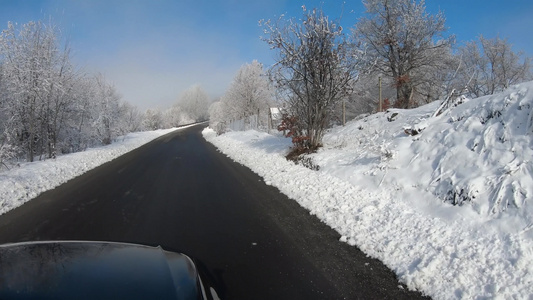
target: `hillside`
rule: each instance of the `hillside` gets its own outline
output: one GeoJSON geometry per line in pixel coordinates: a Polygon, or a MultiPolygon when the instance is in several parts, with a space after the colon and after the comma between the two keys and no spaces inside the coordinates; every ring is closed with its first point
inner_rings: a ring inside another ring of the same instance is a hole
{"type": "Polygon", "coordinates": [[[232,132],[219,136],[207,128],[203,135],[231,158],[249,167],[261,176],[339,232],[340,240],[359,247],[366,253],[381,260],[390,267],[409,288],[420,290],[437,299],[492,298],[527,298],[533,295],[533,212],[531,201],[533,196],[532,140],[533,81],[511,87],[501,94],[473,99],[463,99],[463,103],[449,109],[437,117],[432,116],[441,103],[435,102],[413,110],[393,110],[368,116],[330,130],[324,138],[324,147],[310,158],[321,170],[314,171],[284,160],[291,142],[276,133],[268,134],[254,131],[232,132]]]}
{"type": "Polygon", "coordinates": [[[463,206],[474,211],[477,215],[491,219],[507,218],[512,215],[522,215],[526,226],[533,221],[533,212],[527,202],[533,195],[532,166],[530,160],[533,154],[532,143],[533,82],[512,87],[502,94],[470,100],[446,111],[438,117],[431,117],[437,108],[437,102],[412,110],[394,110],[369,116],[345,127],[332,130],[325,138],[325,146],[314,158],[315,162],[322,166],[322,170],[356,184],[362,181],[375,188],[386,185],[402,191],[416,190],[429,192],[442,202],[463,206]],[[420,134],[411,136],[405,132],[413,129],[420,134]]]}

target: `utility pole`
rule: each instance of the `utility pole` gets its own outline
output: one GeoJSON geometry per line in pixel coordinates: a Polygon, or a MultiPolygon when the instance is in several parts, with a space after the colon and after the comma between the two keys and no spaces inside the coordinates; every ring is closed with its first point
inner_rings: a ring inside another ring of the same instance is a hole
{"type": "Polygon", "coordinates": [[[381,76],[379,76],[379,112],[382,112],[383,108],[382,97],[381,80],[381,76]]]}

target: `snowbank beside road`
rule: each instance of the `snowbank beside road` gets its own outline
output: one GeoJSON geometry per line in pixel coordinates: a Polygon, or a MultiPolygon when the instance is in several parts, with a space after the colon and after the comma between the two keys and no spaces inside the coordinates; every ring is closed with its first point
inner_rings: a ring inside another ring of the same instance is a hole
{"type": "Polygon", "coordinates": [[[280,136],[252,131],[232,132],[219,136],[209,129],[204,130],[204,137],[228,156],[262,176],[267,184],[272,184],[339,232],[341,241],[357,246],[370,256],[378,258],[391,268],[409,288],[419,290],[437,299],[527,299],[533,297],[533,229],[533,171],[530,159],[532,155],[533,82],[512,87],[502,94],[470,100],[436,117],[431,117],[439,103],[435,103],[413,110],[397,110],[376,114],[329,131],[324,138],[324,148],[311,156],[321,171],[313,171],[284,160],[291,141],[280,136]],[[419,133],[413,136],[406,134],[414,129],[419,133]]]}
{"type": "Polygon", "coordinates": [[[23,163],[18,167],[0,172],[0,215],[19,206],[28,201],[34,198],[43,192],[54,188],[102,164],[120,156],[134,149],[176,129],[176,128],[171,129],[143,132],[131,133],[123,137],[118,138],[116,142],[107,146],[89,149],[85,151],[61,156],[54,159],[29,163],[23,163]]]}

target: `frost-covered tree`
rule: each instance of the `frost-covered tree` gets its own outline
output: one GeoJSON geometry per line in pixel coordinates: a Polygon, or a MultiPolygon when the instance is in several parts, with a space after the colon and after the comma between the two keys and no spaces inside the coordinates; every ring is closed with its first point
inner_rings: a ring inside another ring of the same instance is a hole
{"type": "Polygon", "coordinates": [[[25,149],[28,161],[33,161],[35,156],[47,152],[49,157],[54,157],[60,132],[69,107],[73,100],[70,94],[73,83],[76,77],[70,62],[68,45],[61,49],[59,45],[59,37],[58,30],[53,24],[47,25],[41,22],[29,22],[19,29],[12,23],[8,23],[8,28],[0,34],[0,56],[2,60],[2,85],[5,90],[3,94],[3,103],[9,114],[14,117],[11,125],[15,126],[17,139],[21,147],[25,149]]]}
{"type": "Polygon", "coordinates": [[[122,102],[120,110],[122,111],[121,116],[122,114],[122,123],[121,127],[123,128],[125,132],[137,132],[142,130],[142,121],[143,117],[142,114],[137,107],[127,102],[122,102]]]}
{"type": "Polygon", "coordinates": [[[193,123],[196,121],[190,118],[180,105],[179,103],[176,103],[163,112],[163,119],[164,127],[167,128],[177,127],[183,125],[193,123]]]}
{"type": "Polygon", "coordinates": [[[106,80],[102,73],[95,76],[82,75],[78,77],[72,88],[71,97],[75,99],[69,107],[68,114],[64,123],[60,138],[61,152],[66,153],[82,151],[89,147],[110,143],[119,136],[127,133],[141,130],[142,115],[136,107],[126,102],[122,101],[120,96],[113,85],[106,80]]]}
{"type": "Polygon", "coordinates": [[[218,134],[222,134],[226,129],[226,124],[228,121],[228,119],[224,112],[225,111],[223,101],[219,100],[212,103],[209,108],[209,127],[215,130],[218,134]]]}
{"type": "Polygon", "coordinates": [[[146,130],[153,130],[162,129],[164,125],[163,124],[163,115],[160,109],[149,109],[145,111],[144,116],[142,122],[142,127],[146,130]]]}
{"type": "Polygon", "coordinates": [[[270,71],[271,77],[282,99],[286,101],[291,114],[296,117],[305,139],[303,147],[311,151],[320,146],[324,131],[330,124],[335,106],[338,102],[348,95],[356,77],[356,67],[350,47],[344,36],[342,27],[330,19],[319,9],[308,10],[304,9],[302,20],[280,18],[275,22],[268,21],[263,23],[264,32],[267,36],[263,38],[277,53],[276,62],[270,71]]]}
{"type": "Polygon", "coordinates": [[[55,158],[58,150],[62,145],[62,139],[65,133],[66,123],[68,119],[72,118],[73,108],[77,99],[75,99],[73,91],[75,88],[79,77],[71,63],[69,55],[70,49],[65,47],[65,51],[61,53],[61,56],[57,56],[50,72],[52,73],[52,80],[48,86],[48,94],[45,100],[46,105],[45,116],[44,115],[45,128],[43,128],[43,140],[46,141],[47,152],[49,158],[55,158]]]}
{"type": "Polygon", "coordinates": [[[66,153],[83,150],[90,146],[110,143],[117,136],[136,129],[136,123],[135,108],[120,101],[120,97],[114,87],[101,76],[92,77],[79,72],[71,62],[69,44],[61,45],[60,29],[52,23],[45,23],[38,21],[18,26],[10,22],[0,35],[0,161],[26,156],[27,162],[37,159],[54,158],[57,153],[66,153]]]}
{"type": "Polygon", "coordinates": [[[89,147],[97,144],[93,139],[93,135],[94,128],[91,126],[92,122],[94,105],[93,104],[96,98],[96,85],[95,78],[83,75],[76,80],[72,91],[72,96],[75,100],[70,109],[70,116],[65,122],[63,133],[61,151],[64,153],[68,153],[82,151],[89,147]]]}
{"type": "MultiPolygon", "coordinates": [[[[442,85],[433,74],[437,74],[448,67],[450,48],[454,40],[453,36],[445,37],[445,18],[442,11],[433,16],[426,12],[424,0],[365,0],[366,16],[360,19],[354,30],[354,36],[360,41],[367,52],[367,66],[391,77],[395,83],[396,91],[396,99],[395,106],[402,108],[414,107],[421,100],[414,98],[419,94],[427,91],[427,87],[433,87],[442,85]]],[[[428,102],[427,97],[432,95],[423,95],[423,102],[428,102]]]]}
{"type": "Polygon", "coordinates": [[[2,72],[2,64],[0,60],[0,169],[6,165],[4,161],[15,157],[18,149],[17,148],[16,142],[12,141],[15,139],[15,131],[14,133],[15,126],[13,126],[14,117],[9,115],[9,111],[6,106],[7,95],[4,85],[3,87],[2,72]]]}
{"type": "Polygon", "coordinates": [[[105,145],[109,144],[117,137],[125,132],[124,128],[120,127],[121,112],[120,107],[120,96],[113,85],[107,82],[102,74],[100,74],[95,77],[95,89],[96,87],[95,98],[92,107],[92,128],[94,128],[94,138],[105,145]]]}
{"type": "Polygon", "coordinates": [[[220,102],[222,115],[220,113],[218,117],[224,116],[222,120],[227,123],[237,120],[242,120],[249,123],[252,115],[260,127],[266,128],[268,124],[268,112],[273,95],[269,80],[263,70],[263,66],[256,59],[252,63],[242,65],[235,76],[227,91],[222,97],[220,102]]]}
{"type": "Polygon", "coordinates": [[[196,122],[204,121],[208,119],[209,98],[207,94],[204,90],[200,85],[194,85],[182,93],[178,104],[181,108],[183,113],[187,115],[190,119],[196,122]]]}
{"type": "Polygon", "coordinates": [[[523,52],[514,52],[510,43],[505,39],[501,39],[498,37],[491,39],[487,39],[480,35],[479,41],[469,42],[459,49],[458,55],[461,62],[458,74],[459,85],[466,86],[468,94],[473,97],[478,97],[493,94],[501,91],[507,88],[511,85],[532,79],[531,66],[532,59],[529,57],[525,57],[523,52]]]}
{"type": "Polygon", "coordinates": [[[374,72],[361,76],[354,86],[352,94],[346,99],[346,119],[348,120],[362,114],[370,114],[379,111],[379,77],[381,77],[381,91],[382,101],[384,105],[383,109],[387,109],[387,104],[390,105],[390,101],[395,97],[396,91],[392,79],[379,73],[374,72]]]}
{"type": "Polygon", "coordinates": [[[257,114],[262,111],[263,112],[267,110],[272,97],[272,93],[269,80],[263,70],[263,66],[258,61],[254,60],[252,63],[243,65],[238,71],[224,97],[230,113],[232,113],[234,119],[241,118],[257,114]]]}
{"type": "Polygon", "coordinates": [[[4,166],[8,167],[5,162],[17,156],[20,151],[15,140],[16,136],[14,131],[14,127],[12,124],[15,118],[6,115],[4,111],[0,110],[0,170],[4,166]]]}

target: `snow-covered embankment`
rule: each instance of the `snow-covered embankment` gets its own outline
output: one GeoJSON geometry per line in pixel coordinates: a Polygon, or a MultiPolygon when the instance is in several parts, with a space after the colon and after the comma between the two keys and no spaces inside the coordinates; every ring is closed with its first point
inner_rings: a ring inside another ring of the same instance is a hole
{"type": "Polygon", "coordinates": [[[359,247],[370,256],[378,258],[391,268],[409,288],[419,290],[437,299],[469,299],[502,298],[527,299],[533,297],[533,185],[532,149],[533,82],[512,87],[501,94],[469,100],[436,117],[431,116],[438,106],[437,102],[412,110],[392,110],[370,116],[330,130],[324,139],[324,147],[310,157],[320,166],[320,171],[313,171],[284,160],[291,141],[280,136],[253,131],[231,132],[218,136],[210,129],[204,130],[204,137],[232,159],[249,167],[264,178],[265,182],[275,186],[340,233],[340,240],[359,247]],[[413,129],[420,133],[414,136],[407,134],[413,129]]]}

